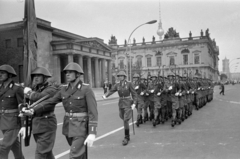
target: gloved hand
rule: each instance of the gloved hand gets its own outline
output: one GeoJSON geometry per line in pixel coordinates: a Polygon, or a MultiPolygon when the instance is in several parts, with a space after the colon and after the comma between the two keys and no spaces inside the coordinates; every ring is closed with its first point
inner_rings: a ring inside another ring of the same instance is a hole
{"type": "Polygon", "coordinates": [[[197,89],[200,90],[200,87],[197,89]]]}
{"type": "Polygon", "coordinates": [[[104,99],[106,99],[106,96],[104,95],[101,97],[104,99]]]}
{"type": "Polygon", "coordinates": [[[25,95],[29,95],[30,92],[32,92],[32,89],[28,87],[25,87],[24,89],[24,93],[25,95]]]}
{"type": "Polygon", "coordinates": [[[172,86],[171,87],[170,85],[169,90],[172,90],[172,86]]]}
{"type": "Polygon", "coordinates": [[[34,109],[29,109],[28,111],[25,107],[21,109],[23,110],[22,111],[23,115],[28,116],[32,116],[34,113],[34,109]]]}
{"type": "MultiPolygon", "coordinates": [[[[18,134],[19,138],[21,135],[23,138],[24,140],[26,136],[25,137],[26,133],[26,127],[21,127],[21,128],[18,134]]],[[[30,134],[30,127],[28,127],[28,134],[30,134]]]]}
{"type": "Polygon", "coordinates": [[[141,92],[140,95],[144,95],[144,92],[141,92]]]}
{"type": "Polygon", "coordinates": [[[157,96],[160,96],[162,94],[159,92],[158,91],[157,96]]]}
{"type": "Polygon", "coordinates": [[[182,93],[179,93],[179,96],[182,96],[182,93]]]}
{"type": "Polygon", "coordinates": [[[155,91],[153,90],[149,91],[152,93],[155,91]]]}
{"type": "Polygon", "coordinates": [[[147,96],[150,94],[146,93],[146,97],[147,96]]]}
{"type": "Polygon", "coordinates": [[[178,96],[179,95],[178,91],[176,94],[175,92],[175,96],[178,96]]]}
{"type": "Polygon", "coordinates": [[[136,106],[137,105],[133,104],[131,106],[132,110],[134,110],[136,106]]]}
{"type": "Polygon", "coordinates": [[[187,91],[187,94],[189,94],[189,91],[187,91]]]}
{"type": "Polygon", "coordinates": [[[84,145],[86,145],[86,144],[90,147],[92,147],[94,141],[96,137],[96,135],[94,134],[89,134],[84,142],[84,145]]]}
{"type": "Polygon", "coordinates": [[[135,90],[139,89],[139,86],[137,86],[136,85],[135,90]]]}

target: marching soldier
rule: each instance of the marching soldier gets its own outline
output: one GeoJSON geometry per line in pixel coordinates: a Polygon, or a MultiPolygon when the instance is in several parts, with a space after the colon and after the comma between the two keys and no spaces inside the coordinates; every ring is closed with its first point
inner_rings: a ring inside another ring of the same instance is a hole
{"type": "Polygon", "coordinates": [[[147,88],[146,93],[145,92],[146,96],[145,109],[149,108],[150,113],[149,120],[151,121],[154,117],[154,96],[155,88],[155,84],[157,77],[157,76],[153,74],[150,78],[147,88]]]}
{"type": "Polygon", "coordinates": [[[144,84],[144,78],[139,76],[140,75],[136,74],[133,76],[134,86],[135,90],[137,93],[137,102],[136,106],[137,110],[137,120],[136,125],[138,126],[143,123],[143,111],[145,103],[144,102],[144,92],[146,88],[146,86],[144,84]]]}
{"type": "Polygon", "coordinates": [[[119,104],[118,102],[119,110],[119,115],[120,117],[123,121],[124,125],[124,129],[125,137],[122,142],[123,147],[124,146],[127,145],[130,139],[129,126],[129,121],[132,117],[134,107],[135,108],[137,101],[137,94],[134,88],[132,83],[127,81],[126,78],[127,77],[124,71],[120,71],[117,75],[117,76],[120,80],[120,82],[115,84],[114,86],[107,94],[103,95],[103,99],[105,99],[111,95],[115,92],[118,91],[119,97],[119,104]]]}
{"type": "Polygon", "coordinates": [[[0,67],[0,128],[3,134],[3,139],[0,144],[0,159],[8,159],[8,155],[11,149],[12,153],[13,152],[15,159],[24,159],[24,157],[22,153],[20,138],[18,137],[18,133],[24,121],[19,118],[18,116],[19,114],[18,105],[22,103],[23,101],[23,89],[20,85],[15,83],[12,79],[12,78],[17,76],[15,71],[11,66],[7,65],[3,65],[1,66],[0,67]]]}
{"type": "Polygon", "coordinates": [[[87,159],[87,147],[84,145],[92,146],[96,136],[96,129],[98,121],[98,117],[97,104],[94,93],[89,85],[84,83],[80,80],[80,76],[84,74],[82,68],[76,63],[71,62],[65,67],[63,71],[66,75],[66,77],[68,84],[63,86],[60,91],[56,93],[53,97],[39,104],[32,109],[23,112],[31,114],[42,112],[44,110],[48,110],[52,108],[56,103],[63,102],[65,113],[62,132],[65,136],[70,147],[70,159],[76,158],[87,159]]]}
{"type": "MultiPolygon", "coordinates": [[[[32,126],[33,134],[36,144],[35,159],[55,159],[55,158],[52,152],[53,147],[55,142],[57,126],[57,122],[56,117],[54,113],[55,104],[48,108],[50,109],[41,110],[35,113],[32,117],[32,126]]],[[[32,81],[32,88],[26,87],[25,86],[24,91],[25,97],[29,99],[31,104],[46,96],[53,97],[54,95],[58,90],[55,86],[51,85],[47,82],[47,79],[51,77],[50,73],[46,68],[42,67],[38,67],[31,73],[32,81]]],[[[19,133],[19,134],[23,135],[23,138],[25,138],[25,131],[26,131],[25,127],[22,127],[19,133]]]]}

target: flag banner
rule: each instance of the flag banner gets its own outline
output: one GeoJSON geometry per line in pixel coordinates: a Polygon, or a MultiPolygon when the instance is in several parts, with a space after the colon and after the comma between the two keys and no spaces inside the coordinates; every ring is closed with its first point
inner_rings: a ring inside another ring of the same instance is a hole
{"type": "Polygon", "coordinates": [[[37,42],[37,21],[35,11],[35,7],[34,0],[25,0],[24,22],[24,67],[24,85],[26,86],[30,86],[31,84],[31,73],[37,66],[37,47],[38,49],[37,42]]]}

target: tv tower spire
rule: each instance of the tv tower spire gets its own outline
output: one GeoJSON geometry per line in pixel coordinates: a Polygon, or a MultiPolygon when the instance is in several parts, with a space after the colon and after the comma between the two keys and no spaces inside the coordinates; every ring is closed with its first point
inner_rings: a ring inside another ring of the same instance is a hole
{"type": "Polygon", "coordinates": [[[164,35],[164,31],[162,27],[161,14],[161,9],[160,0],[159,1],[159,23],[157,33],[159,35],[159,39],[162,40],[162,36],[164,35]]]}

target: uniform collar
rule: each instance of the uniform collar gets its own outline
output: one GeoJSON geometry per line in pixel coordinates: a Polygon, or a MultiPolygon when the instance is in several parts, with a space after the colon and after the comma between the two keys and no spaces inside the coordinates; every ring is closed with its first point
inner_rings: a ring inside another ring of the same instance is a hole
{"type": "Polygon", "coordinates": [[[1,86],[4,86],[2,87],[7,88],[9,85],[9,88],[12,88],[13,87],[13,83],[14,83],[12,79],[8,79],[8,80],[2,83],[1,86]]]}
{"type": "Polygon", "coordinates": [[[79,90],[81,87],[82,82],[81,82],[80,78],[78,78],[72,83],[68,83],[67,90],[70,86],[73,90],[77,85],[77,87],[79,90]]]}

